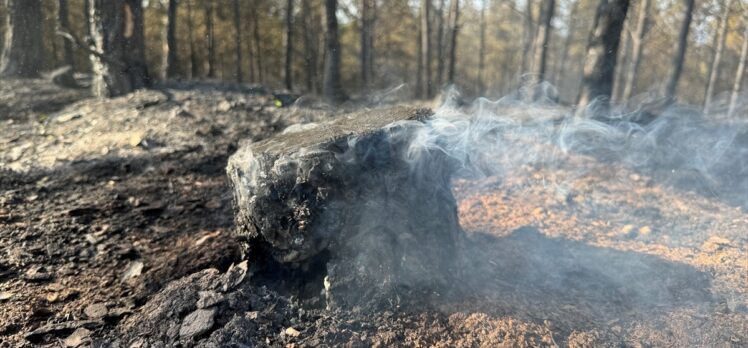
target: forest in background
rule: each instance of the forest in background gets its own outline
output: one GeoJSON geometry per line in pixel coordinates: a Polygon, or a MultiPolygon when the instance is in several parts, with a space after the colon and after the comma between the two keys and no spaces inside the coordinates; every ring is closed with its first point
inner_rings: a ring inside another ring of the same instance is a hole
{"type": "MultiPolygon", "coordinates": [[[[340,84],[347,95],[357,95],[402,86],[415,98],[431,98],[445,85],[453,84],[466,95],[496,98],[513,92],[529,79],[547,81],[557,88],[561,102],[574,104],[577,100],[596,27],[606,23],[598,20],[601,7],[626,5],[614,74],[609,80],[612,101],[625,102],[633,96],[667,90],[675,57],[683,53],[683,68],[676,81],[678,101],[703,106],[707,99],[724,102],[741,90],[746,40],[746,3],[742,0],[695,1],[691,0],[637,1],[603,0],[387,0],[342,0],[336,3],[340,61],[340,84]],[[685,47],[678,45],[687,16],[693,17],[687,26],[685,47]]],[[[334,0],[143,0],[142,5],[145,62],[150,78],[156,80],[173,79],[186,80],[209,79],[259,84],[276,89],[285,88],[297,93],[322,93],[327,50],[325,41],[329,32],[324,8],[334,0]]],[[[89,51],[71,44],[59,31],[68,32],[81,42],[90,37],[90,0],[29,0],[41,4],[41,21],[35,24],[43,39],[40,69],[47,71],[71,63],[75,72],[91,72],[89,51]],[[72,50],[72,58],[66,58],[67,50],[72,50]]],[[[9,1],[0,5],[0,18],[8,18],[9,1]]],[[[0,27],[4,35],[9,31],[11,20],[0,27]]]]}

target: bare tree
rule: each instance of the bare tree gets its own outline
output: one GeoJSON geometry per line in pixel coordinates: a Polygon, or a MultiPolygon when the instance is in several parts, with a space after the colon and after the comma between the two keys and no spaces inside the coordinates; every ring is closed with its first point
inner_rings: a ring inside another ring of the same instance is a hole
{"type": "Polygon", "coordinates": [[[486,1],[484,0],[481,7],[480,14],[479,25],[480,29],[479,50],[478,78],[478,94],[483,95],[485,88],[483,79],[485,60],[485,34],[486,26],[485,17],[486,5],[486,1]]]}
{"type": "Polygon", "coordinates": [[[315,16],[308,0],[302,0],[302,21],[303,29],[304,51],[304,61],[306,77],[306,87],[307,91],[312,91],[316,90],[317,82],[318,48],[318,38],[316,32],[316,24],[317,16],[315,16]]]}
{"type": "Polygon", "coordinates": [[[633,92],[643,52],[645,38],[649,29],[649,22],[650,0],[642,0],[639,4],[639,11],[635,31],[631,38],[632,42],[632,47],[631,56],[627,71],[622,94],[620,100],[624,102],[628,101],[630,99],[633,92]]]}
{"type": "Polygon", "coordinates": [[[450,31],[451,29],[450,38],[449,60],[448,77],[448,84],[453,84],[455,75],[456,62],[457,39],[459,28],[459,15],[460,11],[459,4],[459,0],[452,0],[451,8],[450,12],[450,31]]]}
{"type": "Polygon", "coordinates": [[[562,47],[562,51],[560,57],[560,61],[556,65],[557,68],[554,79],[554,84],[560,86],[564,72],[566,71],[566,67],[569,54],[570,47],[573,39],[575,30],[576,28],[575,23],[577,23],[576,15],[579,8],[580,0],[574,0],[569,15],[567,26],[567,33],[562,47]]]}
{"type": "Polygon", "coordinates": [[[326,54],[324,74],[323,93],[328,102],[337,104],[348,98],[342,88],[340,68],[341,62],[341,57],[337,16],[337,0],[325,0],[326,20],[326,54]]]}
{"type": "Polygon", "coordinates": [[[252,34],[253,36],[255,56],[257,68],[259,82],[262,83],[264,82],[264,70],[263,59],[262,42],[260,34],[259,27],[258,2],[254,0],[251,8],[252,12],[251,16],[252,18],[252,34]]]}
{"type": "Polygon", "coordinates": [[[623,26],[629,5],[629,0],[601,0],[597,8],[592,29],[588,43],[581,88],[577,103],[580,111],[591,102],[596,100],[600,102],[602,107],[606,110],[610,100],[619,45],[623,26]]]}
{"type": "Polygon", "coordinates": [[[418,92],[419,97],[424,98],[431,98],[433,94],[433,90],[432,87],[433,83],[431,71],[432,52],[431,45],[431,29],[430,22],[431,0],[421,0],[420,25],[420,42],[421,52],[419,65],[424,73],[419,76],[423,79],[417,84],[422,88],[418,92]]]}
{"type": "Polygon", "coordinates": [[[706,88],[704,102],[704,113],[709,115],[709,110],[718,76],[719,76],[719,70],[725,43],[731,4],[731,0],[725,0],[723,4],[724,8],[724,12],[721,18],[715,50],[710,69],[709,79],[706,88]]]}
{"type": "Polygon", "coordinates": [[[90,31],[94,42],[91,57],[94,75],[92,85],[93,94],[100,97],[110,97],[122,95],[137,89],[147,87],[150,83],[150,79],[145,61],[144,28],[144,21],[142,4],[141,0],[92,0],[91,9],[91,27],[90,31]]]}
{"type": "Polygon", "coordinates": [[[43,30],[39,26],[43,23],[42,0],[6,0],[6,6],[8,13],[4,35],[2,55],[0,57],[0,77],[14,77],[29,78],[38,77],[45,56],[42,36],[43,30]]]}
{"type": "Polygon", "coordinates": [[[285,36],[285,47],[286,51],[285,54],[284,71],[285,85],[286,89],[291,90],[293,81],[292,65],[293,63],[293,22],[294,0],[287,0],[286,5],[286,14],[285,23],[286,27],[285,36]]]}
{"type": "Polygon", "coordinates": [[[164,31],[162,35],[163,45],[163,49],[161,77],[164,80],[175,77],[178,73],[177,60],[176,20],[178,1],[176,0],[168,0],[166,15],[162,19],[164,26],[164,31]]]}
{"type": "Polygon", "coordinates": [[[678,83],[683,69],[688,42],[688,36],[693,15],[695,0],[685,0],[686,8],[679,33],[677,46],[664,88],[664,92],[663,94],[667,102],[671,102],[675,100],[676,96],[678,83]]]}
{"type": "MultiPolygon", "coordinates": [[[[545,78],[549,40],[551,36],[552,25],[551,23],[553,18],[555,7],[555,0],[543,0],[543,5],[541,9],[538,26],[534,43],[535,49],[535,53],[532,65],[532,76],[535,83],[542,82],[545,78]]],[[[534,100],[537,96],[533,96],[534,100]]]]}
{"type": "MultiPolygon", "coordinates": [[[[74,53],[73,43],[68,40],[64,40],[63,44],[64,46],[64,64],[70,67],[71,73],[77,69],[74,53]]],[[[69,11],[68,0],[58,0],[58,19],[59,25],[63,28],[69,28],[69,11]]]]}
{"type": "Polygon", "coordinates": [[[360,39],[361,50],[360,53],[360,60],[362,84],[365,91],[369,89],[373,79],[373,46],[374,34],[373,36],[375,17],[375,1],[371,0],[362,0],[360,39]]]}
{"type": "Polygon", "coordinates": [[[233,3],[233,17],[234,21],[233,21],[235,33],[235,44],[236,66],[236,78],[237,82],[241,83],[244,81],[243,76],[243,72],[242,65],[243,61],[242,54],[242,42],[241,19],[241,8],[238,0],[234,0],[233,3]]]}
{"type": "Polygon", "coordinates": [[[207,76],[210,78],[215,78],[215,63],[216,62],[215,55],[215,44],[214,21],[214,6],[213,1],[205,1],[205,17],[207,53],[207,76]]]}
{"type": "Polygon", "coordinates": [[[520,74],[524,74],[528,70],[529,55],[532,48],[532,43],[534,35],[533,3],[532,0],[525,0],[525,6],[526,4],[523,20],[524,25],[523,28],[523,35],[522,40],[523,44],[522,51],[520,71],[520,74]]]}
{"type": "MultiPolygon", "coordinates": [[[[737,102],[739,97],[740,91],[744,77],[746,68],[746,64],[748,64],[748,25],[746,25],[743,40],[739,64],[736,73],[736,75],[731,94],[728,110],[728,115],[733,115],[735,110],[737,106],[737,102]]],[[[744,18],[745,22],[748,22],[748,18],[744,18]]]]}
{"type": "Polygon", "coordinates": [[[631,43],[631,33],[629,21],[625,21],[622,31],[621,42],[618,54],[618,59],[614,75],[614,82],[612,88],[611,100],[616,103],[620,100],[620,96],[622,93],[622,86],[624,85],[625,73],[626,68],[628,65],[629,58],[628,53],[631,43]]]}
{"type": "Polygon", "coordinates": [[[187,28],[188,40],[190,56],[190,78],[194,78],[198,76],[198,65],[194,41],[194,26],[193,19],[192,0],[185,0],[187,4],[187,28]]]}
{"type": "Polygon", "coordinates": [[[445,45],[445,28],[444,13],[446,4],[446,0],[440,0],[438,9],[437,10],[437,28],[436,41],[437,51],[436,55],[437,63],[437,67],[436,80],[437,86],[441,87],[444,81],[445,59],[444,55],[445,45]]]}

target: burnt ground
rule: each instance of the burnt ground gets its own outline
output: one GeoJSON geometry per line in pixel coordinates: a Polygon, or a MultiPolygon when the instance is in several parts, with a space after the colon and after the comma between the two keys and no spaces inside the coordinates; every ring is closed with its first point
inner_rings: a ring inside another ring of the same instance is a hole
{"type": "Polygon", "coordinates": [[[231,197],[224,173],[226,161],[242,139],[263,139],[291,125],[334,117],[334,113],[309,101],[305,107],[279,108],[259,89],[203,85],[181,86],[142,92],[111,100],[87,99],[81,91],[59,90],[41,81],[4,81],[0,86],[0,309],[0,346],[95,346],[146,347],[157,341],[186,346],[550,346],[691,346],[736,347],[748,345],[748,217],[745,208],[726,200],[664,184],[657,177],[588,156],[569,154],[561,167],[519,166],[494,177],[454,182],[462,226],[469,232],[461,262],[465,273],[456,287],[432,295],[427,304],[366,311],[359,308],[332,311],[302,307],[296,301],[252,281],[251,274],[245,274],[236,240],[232,236],[233,217],[231,197]],[[39,100],[44,109],[30,109],[28,100],[39,100]],[[564,182],[562,190],[547,182],[564,182]]]}

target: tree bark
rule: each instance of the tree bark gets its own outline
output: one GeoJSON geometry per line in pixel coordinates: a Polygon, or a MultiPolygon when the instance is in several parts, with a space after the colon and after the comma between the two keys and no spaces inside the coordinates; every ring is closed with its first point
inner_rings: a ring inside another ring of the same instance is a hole
{"type": "Polygon", "coordinates": [[[33,78],[38,76],[44,60],[43,31],[41,27],[43,22],[42,5],[41,0],[6,0],[6,6],[8,16],[4,33],[3,48],[0,58],[0,76],[5,77],[33,78]]]}
{"type": "MultiPolygon", "coordinates": [[[[728,110],[728,116],[732,116],[736,109],[739,96],[746,69],[746,64],[748,64],[748,26],[746,26],[743,38],[743,44],[742,46],[739,64],[736,73],[736,77],[733,86],[730,100],[728,110]]],[[[748,18],[745,19],[748,21],[748,18]]]]}
{"type": "Polygon", "coordinates": [[[709,110],[718,76],[726,37],[729,16],[730,12],[731,0],[726,0],[723,2],[724,12],[720,22],[719,32],[714,55],[710,69],[709,78],[705,93],[704,104],[704,114],[709,114],[709,110]]]}
{"type": "Polygon", "coordinates": [[[373,41],[374,37],[373,33],[374,27],[374,11],[375,3],[371,0],[362,0],[361,22],[360,43],[361,47],[360,58],[362,86],[365,91],[370,89],[373,77],[373,41]]]}
{"type": "Polygon", "coordinates": [[[459,28],[459,0],[452,0],[452,7],[450,17],[451,21],[450,26],[451,30],[450,41],[449,65],[448,72],[448,84],[453,84],[455,75],[456,62],[457,39],[459,28]]]}
{"type": "Polygon", "coordinates": [[[646,35],[649,29],[649,22],[650,0],[642,0],[639,5],[639,10],[635,32],[632,37],[632,49],[630,61],[621,98],[619,99],[623,102],[627,102],[631,97],[634,89],[643,51],[643,46],[646,35]]]}
{"type": "Polygon", "coordinates": [[[338,28],[337,13],[337,0],[325,0],[326,22],[326,56],[324,74],[323,93],[326,100],[331,103],[337,104],[347,99],[346,95],[342,88],[340,68],[341,62],[341,57],[338,28]]]}
{"type": "Polygon", "coordinates": [[[287,90],[292,90],[293,78],[292,68],[293,58],[293,10],[294,0],[287,0],[286,7],[286,14],[285,23],[286,27],[285,36],[285,59],[284,70],[285,86],[287,90]]]}
{"type": "Polygon", "coordinates": [[[101,97],[112,97],[122,95],[150,85],[150,79],[145,61],[144,28],[143,8],[141,0],[92,0],[91,13],[91,30],[96,54],[91,54],[91,58],[94,75],[92,85],[93,95],[101,97]]]}
{"type": "Polygon", "coordinates": [[[424,73],[422,76],[423,80],[421,84],[422,89],[419,93],[419,97],[429,99],[433,96],[433,84],[431,66],[432,57],[430,16],[431,10],[431,0],[421,0],[420,29],[420,43],[422,52],[420,65],[421,64],[424,73]]]}
{"type": "Polygon", "coordinates": [[[178,75],[177,58],[176,22],[178,0],[168,0],[167,13],[165,17],[163,17],[164,31],[162,36],[163,40],[163,49],[161,77],[164,80],[170,79],[178,75]]]}
{"type": "Polygon", "coordinates": [[[622,29],[629,6],[629,0],[601,0],[597,8],[591,33],[589,38],[580,94],[577,100],[578,110],[582,111],[584,107],[594,101],[599,101],[603,113],[607,112],[611,96],[615,69],[622,29]]]}
{"type": "Polygon", "coordinates": [[[207,78],[215,78],[215,61],[216,63],[215,54],[215,40],[213,20],[214,20],[214,6],[212,1],[205,1],[205,17],[206,35],[207,57],[207,78]]]}
{"type": "Polygon", "coordinates": [[[252,6],[252,29],[253,39],[255,47],[255,55],[257,67],[258,77],[260,83],[264,83],[264,71],[263,60],[262,43],[259,30],[259,18],[257,8],[257,2],[255,1],[252,6]]]}
{"type": "MultiPolygon", "coordinates": [[[[554,16],[555,4],[555,0],[543,0],[543,5],[540,12],[539,23],[537,30],[534,44],[535,48],[535,54],[532,66],[532,76],[535,84],[542,82],[545,78],[548,48],[551,35],[552,26],[551,22],[554,16]]],[[[532,98],[536,99],[537,95],[532,98]]]]}
{"type": "Polygon", "coordinates": [[[481,7],[480,14],[479,25],[480,29],[479,40],[479,52],[478,75],[478,94],[482,96],[485,91],[485,87],[483,79],[485,60],[485,35],[486,25],[485,21],[486,1],[484,0],[481,7]]]}
{"type": "Polygon", "coordinates": [[[619,51],[618,63],[617,63],[615,71],[611,100],[616,103],[620,100],[622,89],[624,82],[624,73],[628,63],[629,58],[628,55],[629,47],[632,42],[628,23],[624,23],[624,27],[622,31],[622,42],[619,51]]]}
{"type": "Polygon", "coordinates": [[[692,19],[695,0],[685,0],[686,4],[686,8],[679,33],[677,49],[672,62],[670,70],[667,76],[663,94],[667,102],[673,102],[676,97],[678,83],[683,69],[688,42],[688,36],[692,19]]]}
{"type": "MultiPolygon", "coordinates": [[[[77,70],[74,52],[73,44],[68,40],[63,40],[64,50],[64,63],[66,66],[70,66],[71,70],[70,69],[71,73],[77,70]]],[[[67,30],[70,26],[69,25],[69,11],[68,0],[59,0],[58,5],[58,17],[59,25],[67,30]]]]}
{"type": "Polygon", "coordinates": [[[236,69],[235,73],[237,82],[242,83],[244,82],[242,64],[243,64],[242,51],[242,40],[241,21],[241,17],[239,0],[233,0],[233,13],[234,11],[233,21],[235,33],[235,45],[236,65],[236,69]]]}
{"type": "Polygon", "coordinates": [[[187,4],[187,18],[188,36],[190,56],[190,78],[194,78],[198,76],[198,63],[195,49],[194,38],[194,26],[193,19],[192,0],[186,0],[187,4]]]}

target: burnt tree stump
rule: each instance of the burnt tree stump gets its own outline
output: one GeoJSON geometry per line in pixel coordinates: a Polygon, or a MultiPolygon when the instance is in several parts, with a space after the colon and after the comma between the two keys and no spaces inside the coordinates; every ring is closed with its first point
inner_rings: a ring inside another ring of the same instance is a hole
{"type": "Polygon", "coordinates": [[[254,264],[272,263],[293,269],[317,268],[321,274],[296,283],[315,282],[318,293],[324,292],[328,306],[394,305],[407,298],[417,298],[444,290],[452,278],[457,244],[461,234],[455,200],[450,189],[450,176],[457,167],[440,151],[427,151],[414,158],[409,151],[413,134],[432,115],[430,110],[400,107],[360,112],[342,116],[331,123],[306,125],[259,142],[244,144],[229,160],[227,170],[233,190],[236,208],[237,232],[245,244],[247,254],[254,264]]]}

